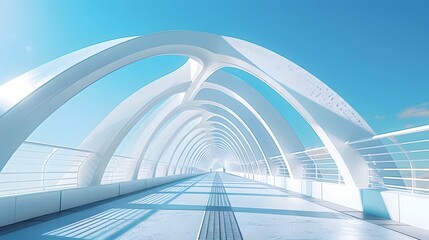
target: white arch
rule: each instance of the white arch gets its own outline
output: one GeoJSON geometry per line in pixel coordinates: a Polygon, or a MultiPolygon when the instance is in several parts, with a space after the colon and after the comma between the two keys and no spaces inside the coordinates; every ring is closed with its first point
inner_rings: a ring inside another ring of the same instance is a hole
{"type": "MultiPolygon", "coordinates": [[[[190,56],[200,64],[195,64],[186,72],[185,85],[192,81],[191,87],[186,93],[184,101],[192,100],[207,77],[220,68],[229,66],[239,68],[248,72],[265,82],[289,102],[311,126],[327,148],[337,164],[346,183],[357,186],[368,186],[368,173],[366,163],[359,153],[349,146],[345,142],[361,138],[372,137],[374,133],[361,116],[339,96],[321,81],[292,62],[266,49],[242,40],[203,33],[184,31],[171,31],[158,33],[140,37],[118,39],[86,48],[53,61],[16,78],[0,86],[0,147],[0,168],[4,167],[9,158],[22,142],[52,113],[80,91],[110,72],[135,61],[155,55],[174,54],[190,56]],[[10,96],[12,92],[20,92],[17,97],[10,96]],[[25,86],[25,90],[19,89],[25,86]]],[[[82,177],[83,182],[88,182],[89,173],[82,177]]],[[[162,86],[162,90],[175,92],[168,87],[162,86]]],[[[95,154],[102,158],[110,154],[95,154]]],[[[101,174],[94,174],[96,179],[101,174]]]]}
{"type": "Polygon", "coordinates": [[[249,160],[250,164],[253,162],[256,162],[257,164],[259,174],[261,174],[261,170],[259,167],[258,160],[255,155],[248,142],[245,138],[242,138],[242,136],[232,129],[226,125],[220,122],[214,122],[210,121],[212,126],[217,127],[215,126],[220,126],[217,128],[222,128],[226,130],[232,134],[232,137],[236,139],[236,141],[240,143],[240,145],[245,151],[247,155],[249,160]],[[250,160],[252,157],[253,161],[250,161],[250,160]]]}
{"type": "Polygon", "coordinates": [[[232,76],[219,71],[215,73],[200,87],[199,92],[205,88],[214,89],[230,96],[241,104],[253,114],[264,127],[276,145],[288,168],[291,177],[296,178],[301,178],[303,170],[301,164],[292,153],[304,150],[302,143],[289,125],[279,113],[274,108],[269,102],[256,91],[240,80],[232,76]],[[221,82],[221,81],[228,83],[228,88],[212,82],[221,82]]]}
{"type": "MultiPolygon", "coordinates": [[[[242,167],[241,171],[245,173],[249,173],[249,170],[245,169],[242,168],[247,166],[245,165],[247,164],[243,164],[241,158],[240,160],[239,154],[236,149],[226,142],[224,138],[218,137],[212,137],[212,139],[220,141],[217,145],[218,145],[218,148],[223,148],[226,152],[230,152],[233,156],[234,154],[234,159],[235,159],[241,163],[240,166],[242,167]]],[[[198,148],[207,144],[208,138],[200,138],[199,140],[194,143],[193,144],[193,148],[197,148],[196,149],[188,159],[191,161],[197,161],[197,158],[193,158],[194,154],[198,154],[198,148]]],[[[188,162],[188,166],[190,165],[188,162]]]]}
{"type": "MultiPolygon", "coordinates": [[[[244,129],[242,129],[242,131],[249,132],[251,135],[252,139],[254,139],[258,147],[264,156],[264,154],[262,151],[261,147],[253,133],[243,120],[235,113],[231,110],[224,106],[216,102],[212,101],[191,101],[193,102],[188,102],[184,104],[172,111],[161,121],[159,121],[160,123],[157,128],[158,129],[152,130],[151,129],[152,133],[157,133],[159,129],[161,129],[164,123],[168,121],[174,116],[183,111],[191,110],[192,109],[201,110],[201,106],[195,103],[203,103],[206,105],[210,105],[218,107],[218,108],[228,112],[232,116],[240,122],[240,125],[243,125],[244,129]]],[[[175,134],[171,133],[168,134],[175,137],[175,134]]],[[[138,164],[136,169],[140,169],[140,167],[138,164]]],[[[208,117],[212,116],[213,113],[208,113],[210,114],[208,117]]],[[[222,116],[222,118],[227,119],[221,115],[217,114],[218,116],[222,116]]],[[[143,136],[147,138],[148,134],[143,136]]],[[[147,151],[145,150],[140,152],[142,152],[142,153],[147,151]]],[[[174,158],[171,155],[170,159],[174,158]]],[[[203,111],[207,112],[207,109],[203,111]]],[[[144,159],[141,156],[140,159],[144,159]]],[[[264,159],[266,159],[265,156],[264,159]]],[[[268,162],[267,165],[269,165],[268,162]]],[[[175,145],[178,146],[180,145],[175,145]]]]}
{"type": "MultiPolygon", "coordinates": [[[[179,134],[188,123],[195,119],[203,117],[200,112],[195,113],[187,111],[189,112],[184,112],[179,116],[172,121],[159,136],[154,144],[153,148],[149,151],[153,153],[153,158],[156,162],[156,169],[161,161],[162,157],[166,151],[166,147],[169,146],[174,139],[173,136],[178,136],[179,134]],[[169,133],[173,131],[172,135],[169,133]]],[[[171,163],[172,159],[168,159],[167,170],[171,163]]],[[[165,173],[168,174],[168,171],[165,173]]],[[[152,175],[155,176],[155,174],[152,175]]]]}

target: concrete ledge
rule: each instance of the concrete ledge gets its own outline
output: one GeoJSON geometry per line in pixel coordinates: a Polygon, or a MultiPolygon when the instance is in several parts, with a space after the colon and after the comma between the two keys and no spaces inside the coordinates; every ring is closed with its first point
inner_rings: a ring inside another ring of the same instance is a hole
{"type": "Polygon", "coordinates": [[[139,180],[127,182],[117,183],[95,186],[57,190],[4,197],[0,197],[0,227],[57,212],[91,203],[150,188],[188,178],[201,175],[201,173],[185,174],[139,180]]]}
{"type": "Polygon", "coordinates": [[[285,178],[281,177],[275,177],[275,186],[282,188],[285,188],[285,178]]]}
{"type": "Polygon", "coordinates": [[[51,192],[47,192],[35,193],[26,195],[16,196],[15,215],[15,222],[18,222],[32,218],[60,211],[60,191],[53,191],[51,192]]]}
{"type": "Polygon", "coordinates": [[[286,184],[285,185],[285,189],[289,189],[288,190],[300,193],[302,193],[302,188],[301,184],[302,184],[301,180],[296,180],[288,178],[285,179],[286,184]]]}
{"type": "Polygon", "coordinates": [[[429,223],[428,219],[429,213],[429,196],[422,196],[407,194],[400,194],[399,197],[399,209],[400,221],[406,224],[429,230],[429,223]]]}
{"type": "Polygon", "coordinates": [[[144,180],[139,180],[128,182],[123,182],[118,184],[120,185],[119,187],[120,193],[118,194],[122,195],[138,191],[142,190],[146,188],[146,179],[142,179],[144,180]]]}
{"type": "Polygon", "coordinates": [[[363,211],[362,198],[361,194],[360,189],[343,185],[337,184],[326,183],[322,183],[322,198],[320,199],[327,201],[351,208],[359,211],[363,211]]]}
{"type": "Polygon", "coordinates": [[[0,219],[0,226],[3,226],[11,224],[16,222],[15,219],[16,199],[16,197],[7,197],[3,198],[0,198],[0,214],[1,212],[0,219]]]}
{"type": "Polygon", "coordinates": [[[79,206],[90,203],[106,199],[114,197],[119,196],[119,183],[113,183],[115,184],[110,184],[95,186],[86,187],[69,189],[61,190],[61,210],[64,210],[79,206]]]}

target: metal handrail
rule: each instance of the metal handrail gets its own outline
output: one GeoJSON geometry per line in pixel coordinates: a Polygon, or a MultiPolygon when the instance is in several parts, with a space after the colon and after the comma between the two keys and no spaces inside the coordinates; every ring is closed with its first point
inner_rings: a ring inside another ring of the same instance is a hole
{"type": "Polygon", "coordinates": [[[417,182],[429,182],[429,178],[418,178],[416,172],[427,171],[429,166],[429,136],[421,136],[415,137],[415,134],[429,134],[429,125],[424,126],[376,135],[370,138],[349,142],[347,143],[354,147],[367,160],[367,164],[372,166],[370,169],[370,180],[379,178],[372,174],[381,174],[381,179],[384,179],[381,187],[392,189],[398,189],[407,190],[413,192],[417,191],[427,193],[429,193],[429,185],[422,186],[418,187],[417,182]],[[370,146],[359,147],[358,144],[370,143],[370,146]],[[408,171],[411,177],[404,176],[403,171],[408,171]],[[397,163],[402,165],[408,163],[408,167],[398,167],[397,163]],[[384,164],[391,164],[393,167],[382,167],[384,164]],[[406,141],[400,141],[400,138],[411,138],[406,141]],[[398,182],[391,182],[387,183],[386,180],[398,180],[398,182]],[[375,151],[384,151],[382,152],[368,152],[372,150],[375,151]],[[417,167],[416,162],[423,166],[417,167]],[[397,158],[403,155],[405,159],[397,158]],[[407,147],[412,147],[412,149],[407,149],[407,147]],[[386,143],[382,140],[390,142],[386,143]],[[394,175],[389,176],[390,173],[394,175]]]}
{"type": "MultiPolygon", "coordinates": [[[[347,144],[359,152],[366,161],[370,172],[369,177],[372,187],[381,187],[391,189],[400,189],[413,192],[429,193],[429,134],[429,125],[376,135],[372,137],[349,142],[347,144]]],[[[89,150],[35,142],[25,141],[16,152],[0,174],[0,184],[7,187],[0,189],[0,196],[5,193],[38,191],[77,186],[78,182],[79,170],[83,162],[95,153],[89,150]],[[13,183],[17,183],[17,188],[13,189],[13,183]],[[14,181],[11,176],[17,176],[14,181]],[[29,168],[20,168],[25,165],[29,168]],[[66,174],[66,177],[59,177],[66,174]]],[[[303,167],[303,175],[305,179],[320,181],[339,183],[343,184],[344,182],[336,164],[326,147],[319,147],[292,153],[303,167]]],[[[123,181],[129,176],[127,172],[135,168],[138,159],[134,157],[115,154],[110,161],[103,177],[104,183],[123,181]]],[[[283,157],[280,155],[249,162],[246,164],[264,163],[269,160],[276,164],[282,174],[288,174],[283,157]]],[[[154,171],[164,175],[165,170],[161,162],[159,170],[154,160],[144,158],[140,169],[141,173],[154,171]]]]}

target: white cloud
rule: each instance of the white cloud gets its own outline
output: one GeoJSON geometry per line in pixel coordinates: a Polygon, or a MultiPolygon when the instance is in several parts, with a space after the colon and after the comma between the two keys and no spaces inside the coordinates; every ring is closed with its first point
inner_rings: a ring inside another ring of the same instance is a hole
{"type": "Polygon", "coordinates": [[[384,115],[376,115],[373,117],[377,120],[381,120],[380,121],[385,119],[387,117],[384,115]]]}
{"type": "Polygon", "coordinates": [[[428,106],[429,104],[426,102],[416,106],[412,106],[405,109],[400,113],[398,115],[399,118],[406,118],[425,117],[429,117],[429,110],[428,106]]]}

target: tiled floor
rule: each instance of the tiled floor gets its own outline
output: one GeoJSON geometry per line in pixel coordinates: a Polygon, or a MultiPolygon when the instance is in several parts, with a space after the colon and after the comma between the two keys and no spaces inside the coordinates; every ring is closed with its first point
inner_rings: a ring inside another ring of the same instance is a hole
{"type": "Polygon", "coordinates": [[[375,239],[416,239],[404,234],[425,238],[427,232],[391,221],[365,216],[358,212],[337,211],[330,205],[294,194],[246,179],[222,173],[217,176],[212,173],[158,187],[142,192],[53,215],[34,219],[30,221],[0,229],[0,239],[161,239],[203,239],[207,238],[224,239],[375,239]]]}

